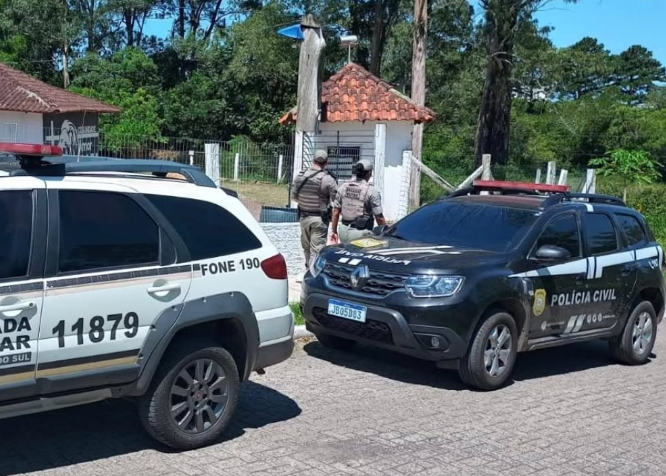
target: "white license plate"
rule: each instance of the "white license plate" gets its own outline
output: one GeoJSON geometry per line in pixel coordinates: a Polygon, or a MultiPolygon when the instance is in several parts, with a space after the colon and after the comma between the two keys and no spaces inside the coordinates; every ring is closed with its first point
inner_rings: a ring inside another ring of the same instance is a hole
{"type": "Polygon", "coordinates": [[[328,314],[334,316],[343,318],[359,322],[365,323],[366,319],[367,309],[366,307],[342,301],[331,299],[328,304],[328,314]]]}

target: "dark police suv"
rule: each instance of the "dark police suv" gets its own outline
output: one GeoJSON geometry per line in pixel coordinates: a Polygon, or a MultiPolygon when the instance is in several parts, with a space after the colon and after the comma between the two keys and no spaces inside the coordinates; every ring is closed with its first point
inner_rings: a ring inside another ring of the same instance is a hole
{"type": "Polygon", "coordinates": [[[594,339],[607,339],[613,354],[622,364],[644,364],[649,358],[664,311],[663,251],[642,216],[615,197],[557,192],[541,195],[536,190],[562,190],[552,186],[478,181],[472,188],[456,192],[411,214],[390,228],[378,229],[376,235],[347,245],[325,248],[313,264],[303,284],[302,303],[307,326],[325,346],[344,349],[359,341],[435,362],[442,368],[457,368],[463,382],[486,391],[498,388],[510,377],[517,353],[594,339]]]}

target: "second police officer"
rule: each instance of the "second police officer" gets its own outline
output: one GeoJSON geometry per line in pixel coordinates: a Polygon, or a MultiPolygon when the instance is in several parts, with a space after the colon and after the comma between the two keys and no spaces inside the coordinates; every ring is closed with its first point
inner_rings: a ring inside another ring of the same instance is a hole
{"type": "Polygon", "coordinates": [[[366,159],[360,159],[354,168],[355,180],[345,183],[339,187],[333,207],[332,228],[333,233],[332,238],[334,242],[338,241],[345,243],[371,235],[375,220],[376,219],[378,225],[385,225],[386,221],[383,215],[380,193],[378,189],[369,183],[373,169],[373,163],[366,159]]]}

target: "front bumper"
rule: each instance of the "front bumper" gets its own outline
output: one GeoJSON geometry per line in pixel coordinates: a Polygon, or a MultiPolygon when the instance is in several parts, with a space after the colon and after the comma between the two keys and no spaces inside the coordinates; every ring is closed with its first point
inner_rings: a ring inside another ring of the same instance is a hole
{"type": "MultiPolygon", "coordinates": [[[[409,324],[407,320],[399,311],[381,306],[365,303],[358,303],[367,307],[366,324],[328,315],[328,302],[331,296],[316,292],[303,295],[303,311],[307,329],[314,333],[328,334],[361,342],[430,361],[441,362],[456,360],[465,355],[467,348],[466,342],[455,332],[449,328],[436,326],[409,324]],[[430,344],[432,337],[437,337],[441,345],[437,348],[432,348],[430,344]]],[[[344,298],[353,303],[354,299],[344,298]]]]}

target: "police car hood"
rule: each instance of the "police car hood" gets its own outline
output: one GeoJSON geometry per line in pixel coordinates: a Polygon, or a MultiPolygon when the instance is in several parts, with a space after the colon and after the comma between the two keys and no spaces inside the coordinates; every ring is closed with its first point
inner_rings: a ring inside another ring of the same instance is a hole
{"type": "Polygon", "coordinates": [[[438,271],[457,271],[472,267],[483,266],[496,263],[505,262],[507,258],[505,254],[483,250],[447,245],[430,245],[388,237],[373,237],[354,241],[350,244],[334,246],[326,249],[322,255],[329,262],[355,266],[363,264],[375,269],[399,273],[416,273],[438,271]]]}

